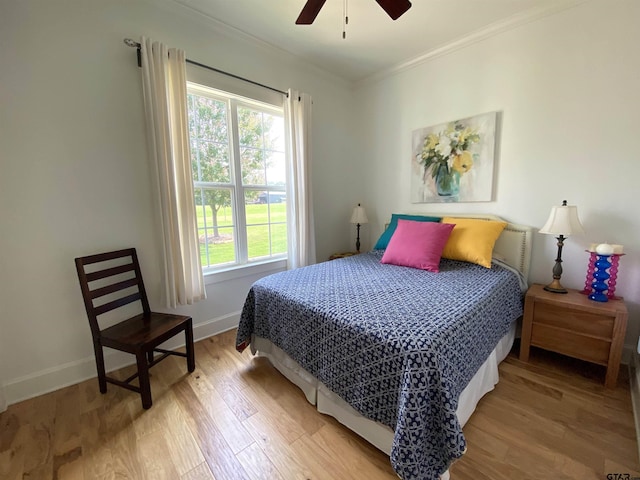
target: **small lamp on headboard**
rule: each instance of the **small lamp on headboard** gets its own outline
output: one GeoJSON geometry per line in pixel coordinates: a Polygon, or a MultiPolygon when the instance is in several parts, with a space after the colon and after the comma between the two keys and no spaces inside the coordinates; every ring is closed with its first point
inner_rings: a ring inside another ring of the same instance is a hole
{"type": "Polygon", "coordinates": [[[578,217],[576,206],[568,205],[565,199],[561,206],[554,206],[546,223],[539,231],[539,233],[557,235],[557,245],[558,247],[557,256],[553,270],[553,281],[548,285],[544,287],[544,290],[556,293],[567,293],[567,289],[561,285],[560,280],[562,273],[562,259],[561,259],[563,244],[566,236],[585,233],[578,217]]]}
{"type": "Polygon", "coordinates": [[[368,223],[368,219],[365,210],[359,203],[358,206],[354,208],[351,218],[350,223],[357,225],[357,233],[356,248],[357,252],[360,252],[360,228],[362,224],[368,223]]]}

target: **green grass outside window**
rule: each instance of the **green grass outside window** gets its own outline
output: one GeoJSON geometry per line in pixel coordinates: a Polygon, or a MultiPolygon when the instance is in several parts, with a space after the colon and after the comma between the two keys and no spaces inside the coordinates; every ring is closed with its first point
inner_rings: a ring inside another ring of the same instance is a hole
{"type": "MultiPolygon", "coordinates": [[[[276,204],[245,204],[245,209],[247,228],[248,254],[250,260],[277,254],[287,253],[286,203],[276,204]],[[269,213],[271,222],[271,235],[269,235],[269,213]]],[[[207,265],[206,246],[204,242],[200,243],[201,264],[206,267],[235,262],[235,244],[233,238],[233,226],[231,208],[227,207],[218,210],[218,232],[221,238],[219,243],[208,243],[209,257],[207,265]]],[[[213,217],[209,206],[203,207],[196,204],[198,233],[199,237],[204,234],[205,220],[204,216],[206,211],[206,223],[209,235],[213,236],[213,217]]]]}

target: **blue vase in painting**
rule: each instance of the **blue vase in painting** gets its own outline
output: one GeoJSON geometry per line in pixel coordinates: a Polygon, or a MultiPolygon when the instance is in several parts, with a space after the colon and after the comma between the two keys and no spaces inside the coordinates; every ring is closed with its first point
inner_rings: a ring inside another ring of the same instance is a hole
{"type": "Polygon", "coordinates": [[[448,197],[457,197],[459,193],[459,189],[460,175],[456,172],[450,170],[447,164],[443,163],[438,166],[435,177],[436,189],[439,196],[448,197]]]}

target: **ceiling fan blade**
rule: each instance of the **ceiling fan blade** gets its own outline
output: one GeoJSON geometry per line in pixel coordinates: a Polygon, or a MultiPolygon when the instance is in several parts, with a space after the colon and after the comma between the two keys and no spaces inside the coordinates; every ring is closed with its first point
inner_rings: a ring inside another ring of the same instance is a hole
{"type": "Polygon", "coordinates": [[[375,0],[385,11],[393,20],[395,20],[405,13],[412,5],[409,0],[375,0]]]}
{"type": "Polygon", "coordinates": [[[295,23],[299,25],[309,25],[313,23],[319,12],[324,4],[325,4],[326,0],[308,0],[302,10],[300,14],[295,23]]]}

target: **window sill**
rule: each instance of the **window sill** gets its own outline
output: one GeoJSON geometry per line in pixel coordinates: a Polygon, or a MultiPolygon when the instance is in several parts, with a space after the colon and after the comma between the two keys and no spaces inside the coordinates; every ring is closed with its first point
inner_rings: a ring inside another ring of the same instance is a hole
{"type": "Polygon", "coordinates": [[[263,276],[280,271],[286,270],[287,266],[287,259],[270,260],[258,263],[231,266],[225,269],[207,272],[204,273],[204,277],[205,285],[210,285],[249,276],[263,274],[263,276]]]}

